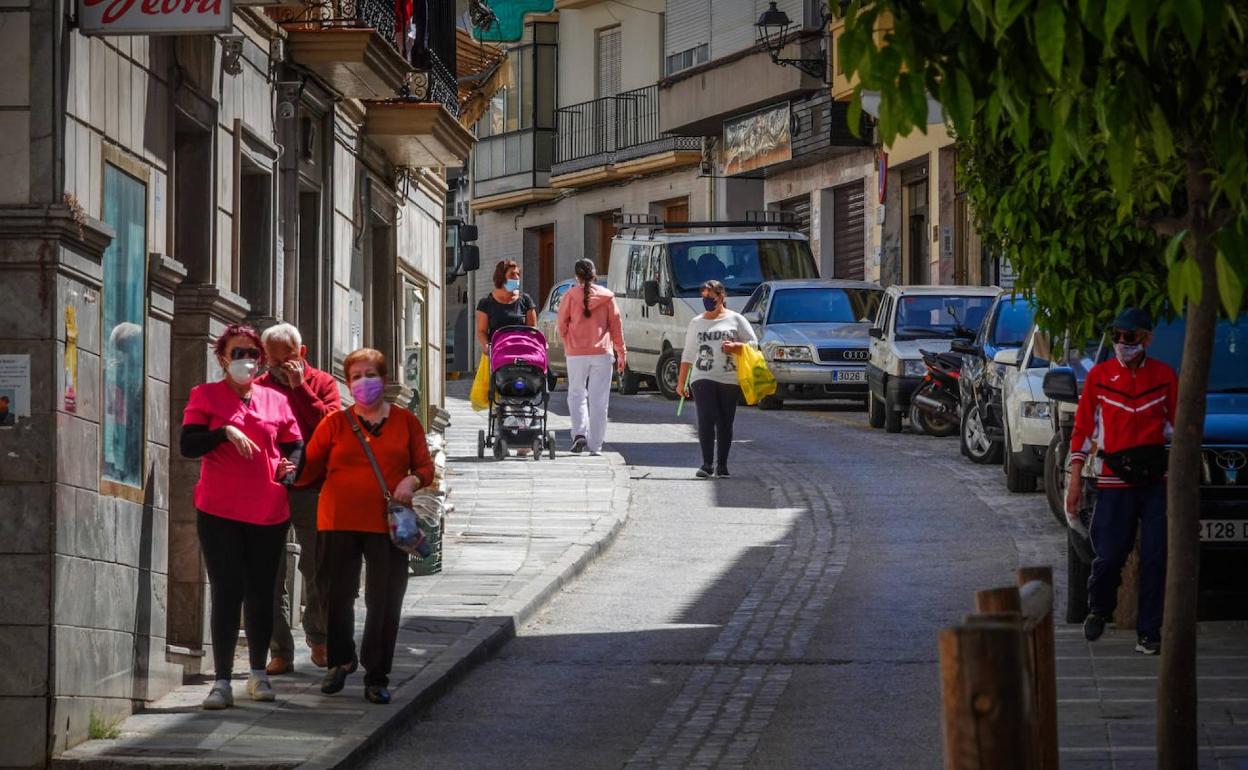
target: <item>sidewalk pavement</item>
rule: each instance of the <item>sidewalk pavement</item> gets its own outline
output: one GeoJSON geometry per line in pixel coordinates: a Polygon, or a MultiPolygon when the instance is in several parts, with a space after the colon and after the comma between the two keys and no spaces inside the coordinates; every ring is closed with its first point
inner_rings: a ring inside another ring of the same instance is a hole
{"type": "MultiPolygon", "coordinates": [[[[1058,731],[1062,768],[1112,768],[1116,770],[1144,770],[1156,767],[1156,690],[1160,659],[1135,653],[1135,631],[1110,628],[1095,644],[1085,641],[1080,625],[1059,624],[1055,633],[1058,683],[1058,731]]],[[[1200,623],[1198,630],[1197,676],[1199,705],[1200,767],[1221,770],[1248,770],[1248,623],[1241,621],[1200,623]]]]}
{"type": "MultiPolygon", "coordinates": [[[[298,766],[317,769],[349,766],[375,741],[445,691],[457,677],[507,642],[528,618],[612,542],[628,515],[628,473],[622,458],[608,451],[601,458],[560,453],[555,461],[513,458],[500,462],[476,459],[477,429],[486,425],[485,416],[472,412],[466,401],[469,382],[448,384],[452,423],[448,431],[448,478],[454,510],[448,517],[442,574],[410,579],[391,680],[392,704],[378,707],[363,700],[362,673],[351,675],[343,692],[329,697],[318,690],[325,670],[312,665],[301,634],[296,635],[296,673],[272,678],[278,701],[266,705],[248,701],[244,689],[245,673],[234,676],[235,708],[210,713],[198,707],[209,688],[208,679],[182,687],[124,721],[119,739],[89,741],[55,758],[54,768],[284,768],[298,766]]],[[[362,629],[364,608],[362,595],[356,606],[357,635],[362,629]]],[[[248,670],[245,649],[241,649],[235,672],[248,670]]],[[[567,419],[551,414],[551,429],[565,428],[567,419]]],[[[561,431],[560,446],[566,446],[566,431],[561,431]]]]}

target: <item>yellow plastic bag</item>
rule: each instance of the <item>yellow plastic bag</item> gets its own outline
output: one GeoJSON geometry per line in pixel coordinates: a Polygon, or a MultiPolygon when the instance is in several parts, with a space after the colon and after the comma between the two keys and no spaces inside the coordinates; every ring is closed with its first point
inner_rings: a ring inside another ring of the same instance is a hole
{"type": "Polygon", "coordinates": [[[470,393],[470,400],[472,408],[477,411],[482,411],[489,408],[489,383],[490,369],[488,357],[482,353],[470,393]]]}
{"type": "Polygon", "coordinates": [[[764,358],[759,350],[746,343],[736,355],[736,365],[738,381],[747,404],[753,405],[763,398],[776,392],[777,386],[775,377],[768,369],[764,358]]]}

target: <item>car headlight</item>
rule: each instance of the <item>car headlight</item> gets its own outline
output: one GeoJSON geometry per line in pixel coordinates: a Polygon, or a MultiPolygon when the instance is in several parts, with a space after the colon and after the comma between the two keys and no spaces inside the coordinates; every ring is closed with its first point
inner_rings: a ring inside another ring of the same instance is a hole
{"type": "Polygon", "coordinates": [[[809,362],[813,361],[813,356],[809,348],[804,346],[776,346],[770,350],[772,360],[781,361],[804,361],[809,362]]]}
{"type": "Polygon", "coordinates": [[[1050,415],[1050,403],[1046,401],[1028,401],[1022,403],[1022,415],[1025,418],[1038,419],[1049,419],[1050,415]]]}
{"type": "Polygon", "coordinates": [[[903,360],[903,376],[910,377],[923,377],[927,372],[927,368],[924,362],[921,360],[903,360]]]}

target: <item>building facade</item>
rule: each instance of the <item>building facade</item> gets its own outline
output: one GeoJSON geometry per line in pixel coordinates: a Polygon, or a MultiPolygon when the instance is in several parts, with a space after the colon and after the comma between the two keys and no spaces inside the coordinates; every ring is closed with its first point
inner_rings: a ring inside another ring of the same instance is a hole
{"type": "Polygon", "coordinates": [[[408,26],[419,34],[400,36],[394,3],[255,8],[217,4],[213,29],[150,28],[151,23],[61,0],[16,0],[0,8],[0,49],[7,76],[0,88],[0,121],[6,177],[0,185],[0,251],[5,301],[0,304],[0,390],[18,403],[14,424],[0,427],[0,645],[22,662],[0,675],[0,723],[11,729],[0,745],[0,767],[33,767],[86,738],[92,716],[109,720],[163,695],[211,659],[206,581],[199,554],[192,494],[199,467],[176,452],[181,413],[192,386],[222,377],[210,345],[229,322],[294,322],[302,330],[312,364],[341,376],[341,359],[356,346],[378,347],[393,361],[393,396],[422,414],[442,401],[446,167],[463,162],[473,139],[457,120],[453,3],[430,2],[408,26]]]}

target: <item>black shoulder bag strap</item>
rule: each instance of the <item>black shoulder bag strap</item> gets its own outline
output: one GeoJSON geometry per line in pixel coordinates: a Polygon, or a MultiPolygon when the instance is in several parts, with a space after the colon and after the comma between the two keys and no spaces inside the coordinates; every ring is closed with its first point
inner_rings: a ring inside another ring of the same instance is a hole
{"type": "Polygon", "coordinates": [[[367,439],[363,435],[360,426],[348,407],[344,410],[353,432],[361,444],[376,476],[379,485],[383,493],[384,500],[388,506],[391,500],[391,495],[378,464],[367,439]]]}

